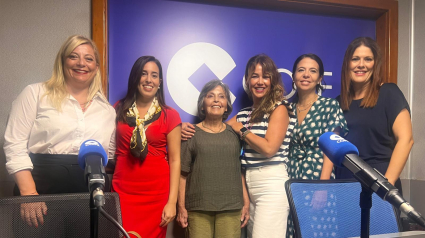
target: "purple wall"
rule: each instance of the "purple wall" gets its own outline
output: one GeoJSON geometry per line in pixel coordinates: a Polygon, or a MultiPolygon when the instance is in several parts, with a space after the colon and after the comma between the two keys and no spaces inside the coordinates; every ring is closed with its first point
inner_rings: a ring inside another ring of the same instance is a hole
{"type": "Polygon", "coordinates": [[[249,58],[260,53],[268,54],[280,69],[287,94],[291,92],[291,78],[285,71],[291,71],[293,63],[298,56],[305,53],[315,53],[323,60],[325,71],[325,83],[333,87],[322,94],[328,97],[337,97],[340,89],[340,73],[344,52],[350,41],[359,36],[369,36],[375,38],[375,21],[359,19],[298,14],[293,13],[191,3],[161,0],[148,1],[133,0],[109,0],[109,100],[113,104],[125,95],[130,70],[136,59],[143,55],[153,55],[161,61],[163,68],[166,103],[180,112],[183,121],[193,121],[198,92],[207,81],[218,78],[228,85],[235,98],[233,115],[241,108],[251,104],[243,89],[242,84],[245,67],[249,58]]]}

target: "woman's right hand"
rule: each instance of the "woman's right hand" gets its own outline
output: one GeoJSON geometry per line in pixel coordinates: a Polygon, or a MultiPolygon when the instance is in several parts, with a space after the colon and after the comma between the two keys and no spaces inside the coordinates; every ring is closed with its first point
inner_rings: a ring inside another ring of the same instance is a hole
{"type": "Polygon", "coordinates": [[[182,122],[181,139],[185,141],[189,139],[194,135],[195,131],[195,127],[190,123],[186,122],[182,122]]]}
{"type": "MultiPolygon", "coordinates": [[[[20,209],[21,219],[25,222],[30,226],[33,226],[37,228],[39,225],[43,225],[44,223],[44,218],[43,216],[47,215],[47,207],[45,203],[46,202],[35,202],[33,203],[22,203],[20,209]]],[[[36,194],[31,194],[34,195],[38,195],[38,193],[36,194]]]]}
{"type": "MultiPolygon", "coordinates": [[[[38,227],[39,224],[43,226],[44,220],[43,216],[47,214],[47,205],[43,202],[36,202],[32,203],[22,203],[21,205],[20,212],[22,220],[28,224],[29,226],[33,226],[38,227]]],[[[15,181],[18,186],[19,190],[21,196],[26,196],[39,195],[36,189],[36,186],[30,170],[26,169],[17,172],[12,175],[15,181]]]]}
{"type": "Polygon", "coordinates": [[[182,228],[186,228],[188,225],[188,220],[187,222],[188,215],[187,210],[185,208],[179,207],[178,210],[177,221],[182,228]]]}

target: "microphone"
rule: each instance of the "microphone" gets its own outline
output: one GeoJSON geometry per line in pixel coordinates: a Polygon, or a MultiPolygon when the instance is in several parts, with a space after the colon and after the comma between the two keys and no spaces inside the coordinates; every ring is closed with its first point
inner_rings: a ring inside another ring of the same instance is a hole
{"type": "Polygon", "coordinates": [[[393,205],[410,218],[423,227],[425,227],[425,220],[420,213],[415,210],[399,193],[397,188],[396,188],[377,170],[373,168],[357,155],[359,155],[357,147],[343,138],[332,132],[328,132],[321,135],[318,142],[320,148],[323,152],[336,166],[345,167],[351,171],[356,179],[364,186],[370,189],[378,195],[379,197],[393,205]]]}
{"type": "Polygon", "coordinates": [[[89,192],[93,194],[94,203],[96,207],[103,206],[105,202],[103,191],[105,184],[105,176],[107,176],[104,168],[107,164],[108,160],[106,153],[101,144],[95,140],[90,139],[83,142],[80,148],[78,156],[78,162],[80,167],[85,170],[85,180],[88,185],[89,192]]]}

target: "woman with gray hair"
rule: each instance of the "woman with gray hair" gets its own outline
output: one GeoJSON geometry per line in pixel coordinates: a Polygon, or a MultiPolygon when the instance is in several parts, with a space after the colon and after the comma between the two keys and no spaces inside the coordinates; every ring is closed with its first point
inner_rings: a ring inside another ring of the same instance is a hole
{"type": "Polygon", "coordinates": [[[195,125],[195,136],[182,142],[181,159],[181,168],[182,172],[178,200],[178,216],[177,220],[183,228],[188,227],[186,233],[188,237],[240,237],[241,227],[244,227],[249,219],[249,200],[245,184],[245,180],[241,172],[241,164],[239,159],[241,148],[239,137],[228,124],[223,123],[232,112],[229,87],[218,80],[212,80],[203,87],[198,99],[198,116],[202,122],[195,125]]]}

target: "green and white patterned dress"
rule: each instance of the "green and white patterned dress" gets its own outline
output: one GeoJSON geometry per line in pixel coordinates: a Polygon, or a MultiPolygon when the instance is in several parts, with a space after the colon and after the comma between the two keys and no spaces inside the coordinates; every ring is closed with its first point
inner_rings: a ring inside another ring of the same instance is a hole
{"type": "MultiPolygon", "coordinates": [[[[348,128],[341,108],[337,100],[331,98],[327,98],[319,96],[316,102],[314,102],[301,124],[299,126],[298,118],[294,127],[293,136],[290,145],[289,153],[288,174],[290,179],[320,179],[323,162],[323,154],[318,145],[318,139],[322,134],[339,128],[339,134],[343,136],[348,133],[348,128]]],[[[288,228],[287,237],[293,237],[293,228],[292,219],[288,219],[288,228]]],[[[306,193],[306,204],[309,204],[313,194],[306,193]]],[[[327,233],[331,230],[325,231],[321,231],[319,228],[318,234],[320,237],[319,233],[327,233]]],[[[334,179],[334,173],[332,172],[331,178],[334,179]]],[[[292,108],[296,108],[296,103],[294,103],[292,108]]],[[[297,110],[294,110],[296,117],[297,118],[297,110]]],[[[318,227],[325,227],[319,224],[318,227]]]]}

